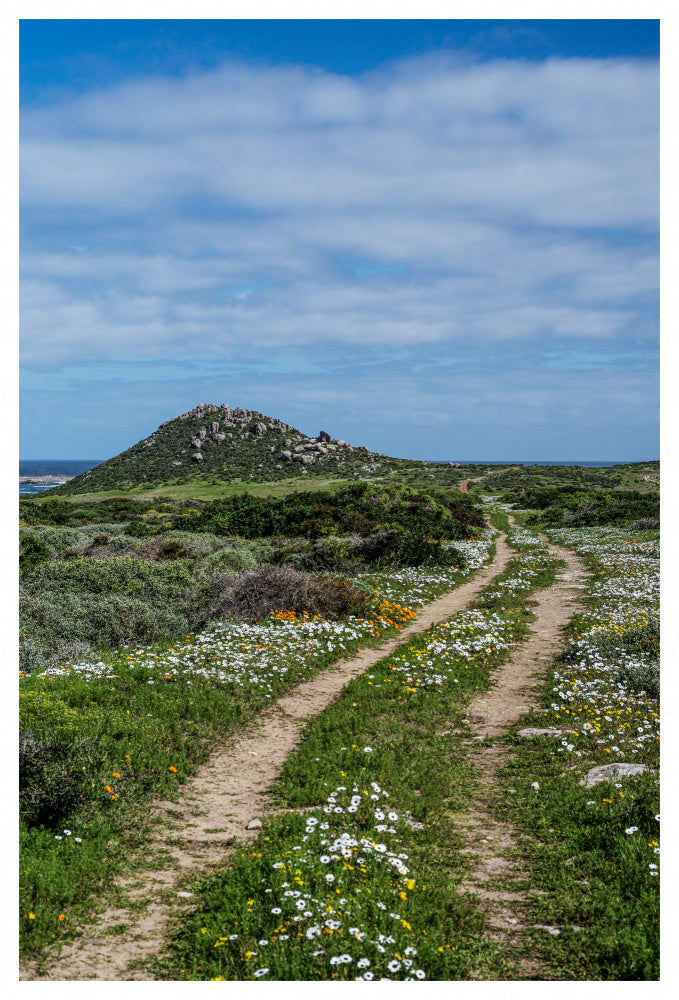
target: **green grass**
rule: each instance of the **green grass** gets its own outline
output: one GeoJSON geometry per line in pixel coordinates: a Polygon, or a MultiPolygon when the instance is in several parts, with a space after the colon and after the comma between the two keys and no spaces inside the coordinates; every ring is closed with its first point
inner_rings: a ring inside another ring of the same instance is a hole
{"type": "MultiPolygon", "coordinates": [[[[559,980],[655,980],[658,976],[658,879],[650,877],[648,865],[658,860],[653,850],[658,843],[656,776],[627,779],[620,789],[612,781],[587,789],[577,785],[582,772],[563,772],[564,760],[554,752],[553,740],[541,740],[513,749],[511,762],[500,772],[500,780],[516,789],[500,809],[501,815],[527,836],[520,841],[523,858],[530,871],[534,887],[545,894],[532,898],[527,923],[557,925],[563,933],[555,938],[540,930],[528,930],[528,947],[539,947],[559,980]],[[537,793],[530,786],[537,780],[541,788],[537,793]],[[629,835],[624,832],[636,825],[639,831],[629,835]]],[[[527,717],[517,725],[536,725],[535,717],[527,717]]],[[[592,756],[591,765],[607,762],[592,756]]]]}
{"type": "Polygon", "coordinates": [[[332,492],[350,484],[356,480],[333,478],[319,478],[308,476],[293,480],[285,480],[269,482],[248,482],[237,479],[231,481],[211,483],[196,481],[169,483],[163,483],[149,487],[142,485],[123,490],[119,489],[104,491],[81,492],[73,496],[73,502],[104,500],[122,496],[130,496],[143,500],[151,500],[155,498],[174,500],[213,500],[245,493],[252,496],[271,497],[281,497],[304,491],[332,492]]]}

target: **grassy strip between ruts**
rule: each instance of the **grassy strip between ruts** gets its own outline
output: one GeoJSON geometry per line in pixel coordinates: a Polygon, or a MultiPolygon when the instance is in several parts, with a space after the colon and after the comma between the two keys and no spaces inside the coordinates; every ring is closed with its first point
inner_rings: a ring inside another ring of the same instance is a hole
{"type": "Polygon", "coordinates": [[[521,845],[542,895],[533,898],[530,915],[536,928],[529,935],[529,948],[539,944],[559,979],[571,980],[655,980],[659,974],[659,821],[657,664],[658,650],[658,560],[657,535],[608,528],[553,533],[555,540],[578,550],[594,572],[586,598],[586,609],[571,622],[563,655],[556,660],[545,688],[544,708],[519,724],[565,729],[562,739],[546,738],[519,744],[504,772],[505,783],[515,792],[506,798],[505,815],[530,836],[521,845]],[[651,770],[632,778],[617,776],[588,788],[579,784],[588,769],[620,762],[643,764],[651,770]],[[537,780],[539,792],[530,787],[537,780]]]}
{"type": "MultiPolygon", "coordinates": [[[[130,647],[91,663],[65,664],[46,673],[20,679],[20,727],[32,735],[21,746],[24,820],[20,832],[20,919],[22,955],[37,956],[48,943],[70,939],[91,916],[94,894],[106,891],[104,903],[111,904],[111,880],[137,863],[138,853],[151,834],[144,804],[151,797],[173,798],[183,782],[220,742],[290,688],[340,658],[392,636],[413,616],[410,610],[381,599],[374,616],[361,622],[331,622],[295,615],[273,616],[263,624],[219,623],[199,634],[178,638],[175,643],[130,647]]],[[[459,583],[491,554],[492,544],[488,535],[475,543],[463,543],[469,559],[467,569],[420,576],[420,594],[413,607],[459,583]]],[[[388,589],[390,574],[384,573],[375,582],[388,589]]]]}
{"type": "Polygon", "coordinates": [[[515,535],[521,551],[473,608],[417,637],[346,686],[341,696],[306,728],[300,747],[287,759],[274,794],[280,806],[292,811],[269,817],[256,843],[237,852],[232,867],[219,875],[186,883],[200,898],[193,916],[187,917],[153,970],[156,978],[171,980],[322,980],[387,979],[394,980],[519,979],[522,975],[487,933],[484,917],[455,892],[468,864],[451,814],[465,809],[474,779],[462,745],[451,733],[451,727],[463,731],[465,706],[478,691],[489,687],[493,670],[525,634],[532,615],[526,598],[532,588],[551,584],[559,562],[549,560],[535,537],[521,531],[515,535]]]}

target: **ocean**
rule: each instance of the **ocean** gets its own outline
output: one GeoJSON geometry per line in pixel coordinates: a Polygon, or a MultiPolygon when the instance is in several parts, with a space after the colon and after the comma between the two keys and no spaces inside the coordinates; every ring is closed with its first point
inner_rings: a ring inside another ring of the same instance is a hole
{"type": "MultiPolygon", "coordinates": [[[[102,459],[90,460],[47,460],[36,459],[32,460],[20,460],[19,467],[19,477],[58,476],[73,477],[81,474],[101,463],[102,459]]],[[[59,484],[42,485],[19,483],[19,496],[40,493],[59,484]]]]}

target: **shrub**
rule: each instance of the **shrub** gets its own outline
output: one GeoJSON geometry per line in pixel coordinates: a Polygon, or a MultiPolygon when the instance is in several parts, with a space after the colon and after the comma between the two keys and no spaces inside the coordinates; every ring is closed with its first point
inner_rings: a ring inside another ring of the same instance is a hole
{"type": "Polygon", "coordinates": [[[189,627],[191,602],[187,600],[181,608],[161,597],[154,601],[120,593],[104,595],[71,593],[66,591],[24,596],[21,602],[20,619],[22,627],[47,652],[54,653],[64,642],[79,641],[98,647],[117,647],[120,643],[130,640],[149,641],[183,634],[189,627]]]}
{"type": "Polygon", "coordinates": [[[204,565],[216,570],[220,570],[234,574],[254,569],[257,565],[257,561],[254,555],[250,550],[243,548],[224,547],[208,556],[204,561],[204,565]]]}
{"type": "Polygon", "coordinates": [[[660,629],[659,622],[650,620],[646,625],[632,626],[621,632],[613,631],[602,631],[594,634],[592,638],[595,645],[607,658],[613,660],[618,652],[623,652],[640,655],[648,655],[656,659],[660,656],[660,629]]]}
{"type": "Polygon", "coordinates": [[[51,591],[100,594],[112,594],[122,592],[137,594],[142,592],[149,597],[163,597],[169,600],[189,592],[193,583],[193,577],[187,568],[180,564],[160,565],[136,559],[113,557],[94,561],[83,556],[66,561],[52,561],[37,568],[26,582],[32,591],[51,591]]]}
{"type": "Polygon", "coordinates": [[[215,617],[235,618],[242,621],[253,622],[258,621],[273,611],[306,611],[334,618],[366,612],[368,597],[343,578],[317,577],[299,571],[288,565],[277,566],[269,564],[241,575],[226,586],[220,594],[215,593],[212,608],[215,617]]]}
{"type": "Polygon", "coordinates": [[[359,542],[355,549],[356,555],[363,560],[380,566],[465,565],[464,556],[453,547],[445,547],[440,540],[433,540],[421,534],[407,532],[400,528],[391,528],[375,532],[359,542]]]}
{"type": "Polygon", "coordinates": [[[124,552],[137,551],[138,543],[133,537],[121,534],[110,537],[108,544],[109,548],[114,552],[124,552]]]}
{"type": "Polygon", "coordinates": [[[68,640],[58,645],[52,654],[48,658],[46,666],[53,667],[70,663],[82,662],[95,656],[92,646],[87,642],[75,640],[68,640]]]}
{"type": "Polygon", "coordinates": [[[83,795],[83,778],[81,772],[69,766],[70,747],[58,741],[41,742],[31,732],[24,731],[20,733],[19,754],[20,810],[23,818],[29,825],[54,827],[71,811],[83,795]]]}
{"type": "Polygon", "coordinates": [[[45,669],[47,665],[44,649],[33,637],[19,641],[19,670],[26,675],[41,671],[45,669]]]}
{"type": "Polygon", "coordinates": [[[348,575],[354,575],[364,567],[360,555],[360,538],[335,535],[330,535],[310,541],[298,542],[290,546],[281,547],[276,556],[276,561],[288,564],[299,570],[310,571],[341,572],[348,575]]]}
{"type": "Polygon", "coordinates": [[[162,537],[156,537],[151,540],[143,544],[137,551],[138,556],[143,559],[158,561],[165,561],[188,558],[192,556],[190,549],[182,542],[175,538],[169,539],[162,537]]]}
{"type": "Polygon", "coordinates": [[[47,527],[41,527],[35,531],[36,535],[53,549],[55,553],[61,554],[68,549],[75,549],[80,547],[83,551],[89,542],[89,538],[87,534],[80,530],[72,528],[60,528],[49,526],[47,527]]]}
{"type": "Polygon", "coordinates": [[[156,529],[146,522],[139,520],[133,520],[126,527],[126,533],[131,536],[141,538],[148,537],[157,533],[156,529]]]}
{"type": "Polygon", "coordinates": [[[625,681],[630,689],[637,693],[644,692],[652,698],[660,698],[660,669],[657,663],[636,663],[630,667],[620,669],[617,675],[618,680],[625,681]]]}
{"type": "Polygon", "coordinates": [[[653,530],[659,529],[660,525],[659,519],[652,517],[648,517],[639,519],[631,523],[628,527],[630,531],[653,530]]]}
{"type": "Polygon", "coordinates": [[[29,571],[37,566],[41,563],[51,558],[52,552],[51,548],[36,534],[30,531],[22,531],[20,534],[20,554],[19,558],[20,570],[23,573],[29,571]]]}

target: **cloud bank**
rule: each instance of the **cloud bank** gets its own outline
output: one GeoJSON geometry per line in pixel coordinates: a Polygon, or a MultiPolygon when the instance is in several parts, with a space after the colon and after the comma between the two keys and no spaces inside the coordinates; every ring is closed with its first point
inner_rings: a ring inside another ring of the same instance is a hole
{"type": "MultiPolygon", "coordinates": [[[[250,369],[275,356],[287,373],[303,370],[308,356],[351,359],[357,365],[389,364],[400,351],[414,367],[476,356],[480,373],[499,391],[515,351],[535,351],[535,366],[572,372],[592,350],[612,372],[623,371],[630,356],[651,372],[657,335],[658,67],[653,61],[566,59],[474,63],[436,57],[410,60],[358,77],[340,77],[320,70],[230,63],[186,77],[141,79],[44,107],[30,106],[22,115],[22,352],[24,366],[35,372],[54,372],[123,359],[131,367],[191,358],[250,369]]],[[[445,393],[434,406],[445,413],[445,393]]]]}

